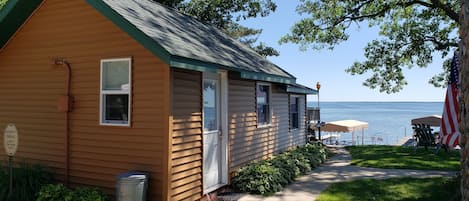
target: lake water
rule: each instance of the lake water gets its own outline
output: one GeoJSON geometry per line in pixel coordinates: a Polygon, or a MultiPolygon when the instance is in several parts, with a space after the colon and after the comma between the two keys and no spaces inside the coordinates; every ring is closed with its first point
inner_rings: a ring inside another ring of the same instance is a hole
{"type": "MultiPolygon", "coordinates": [[[[320,102],[321,114],[321,121],[325,122],[350,119],[368,122],[369,128],[365,129],[364,136],[365,144],[395,144],[402,138],[406,136],[412,135],[411,119],[431,115],[441,115],[443,110],[443,102],[320,102]]],[[[341,135],[340,141],[341,140],[351,141],[351,133],[347,133],[341,135]]],[[[308,107],[317,107],[317,102],[308,102],[308,107]]],[[[361,142],[361,131],[357,131],[354,135],[359,137],[358,142],[361,142]]]]}

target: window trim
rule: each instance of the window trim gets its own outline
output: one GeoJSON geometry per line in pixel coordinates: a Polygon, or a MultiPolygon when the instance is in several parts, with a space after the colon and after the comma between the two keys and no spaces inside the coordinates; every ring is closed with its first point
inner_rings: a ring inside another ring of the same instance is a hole
{"type": "Polygon", "coordinates": [[[220,116],[222,115],[221,112],[221,97],[220,99],[221,91],[221,82],[219,77],[219,73],[211,73],[205,72],[207,73],[203,73],[202,78],[202,86],[201,84],[202,90],[202,119],[203,117],[202,123],[202,127],[203,133],[209,133],[215,131],[213,130],[209,131],[205,131],[205,123],[204,125],[205,118],[204,107],[203,103],[204,99],[204,91],[203,93],[204,88],[204,84],[205,80],[210,80],[215,81],[217,85],[217,89],[215,91],[215,103],[217,108],[215,112],[216,112],[215,117],[217,122],[216,126],[216,130],[219,131],[221,126],[220,116]]]}
{"type": "Polygon", "coordinates": [[[100,62],[100,90],[99,113],[99,125],[106,126],[115,126],[130,127],[131,125],[130,121],[131,123],[132,107],[131,109],[132,101],[132,60],[131,56],[126,58],[121,58],[101,59],[100,62]],[[127,91],[119,90],[120,91],[112,90],[103,90],[103,64],[106,62],[112,62],[114,61],[128,61],[129,65],[128,67],[129,69],[129,88],[127,91]],[[128,118],[126,122],[127,123],[117,123],[118,121],[109,122],[109,123],[104,121],[104,96],[107,95],[111,95],[113,94],[127,94],[128,96],[128,118]]]}
{"type": "Polygon", "coordinates": [[[257,128],[270,127],[272,124],[272,85],[271,83],[261,82],[257,82],[256,84],[255,93],[256,99],[255,97],[256,103],[255,102],[256,107],[256,122],[257,128]],[[257,102],[258,97],[257,90],[259,86],[268,86],[269,88],[268,97],[269,103],[268,101],[269,108],[269,112],[268,116],[267,121],[266,123],[259,123],[258,109],[257,102]]]}
{"type": "Polygon", "coordinates": [[[297,95],[291,95],[290,93],[289,100],[289,129],[293,131],[296,130],[298,130],[300,127],[300,100],[301,96],[297,95]],[[298,126],[297,128],[293,128],[292,126],[291,115],[291,99],[294,98],[296,102],[297,112],[297,118],[298,126]]]}

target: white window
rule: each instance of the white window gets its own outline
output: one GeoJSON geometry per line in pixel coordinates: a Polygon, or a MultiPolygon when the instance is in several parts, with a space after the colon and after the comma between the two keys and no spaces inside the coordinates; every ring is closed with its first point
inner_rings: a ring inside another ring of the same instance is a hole
{"type": "Polygon", "coordinates": [[[130,126],[131,85],[131,58],[123,58],[121,59],[109,59],[101,60],[101,76],[100,105],[100,124],[103,125],[130,126]]]}
{"type": "Polygon", "coordinates": [[[290,129],[298,129],[299,127],[299,98],[294,96],[290,96],[290,129]]]}
{"type": "Polygon", "coordinates": [[[258,83],[256,89],[257,87],[256,92],[257,112],[257,118],[258,126],[261,126],[270,124],[271,117],[269,116],[271,115],[270,108],[270,92],[271,94],[270,86],[271,85],[267,84],[258,83]]]}

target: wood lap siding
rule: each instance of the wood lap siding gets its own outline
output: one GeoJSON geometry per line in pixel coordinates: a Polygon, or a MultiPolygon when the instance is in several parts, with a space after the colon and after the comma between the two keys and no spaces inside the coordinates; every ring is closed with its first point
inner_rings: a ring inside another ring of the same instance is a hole
{"type": "Polygon", "coordinates": [[[293,145],[294,140],[289,132],[289,95],[279,88],[279,86],[272,84],[272,117],[273,119],[272,126],[276,129],[272,130],[271,136],[274,142],[273,150],[275,155],[276,154],[283,151],[289,148],[293,145]]]}
{"type": "Polygon", "coordinates": [[[230,154],[229,163],[230,168],[233,169],[255,158],[261,158],[265,155],[264,151],[268,150],[268,141],[267,136],[261,136],[255,135],[257,128],[257,122],[255,90],[256,83],[253,81],[247,81],[230,79],[228,89],[228,115],[229,149],[230,154]]]}
{"type": "Polygon", "coordinates": [[[230,172],[236,171],[241,166],[255,160],[266,159],[276,154],[291,148],[305,143],[305,137],[304,133],[305,125],[305,96],[301,96],[299,102],[300,128],[293,131],[289,131],[289,96],[280,85],[275,84],[271,84],[272,93],[271,96],[271,103],[272,117],[270,126],[262,127],[257,127],[256,96],[255,92],[256,82],[252,81],[235,79],[230,79],[228,92],[229,96],[229,114],[228,118],[229,124],[229,150],[230,172]]]}
{"type": "Polygon", "coordinates": [[[304,145],[306,142],[306,100],[306,96],[304,95],[298,95],[299,100],[298,103],[299,109],[298,113],[299,117],[299,128],[290,131],[290,137],[292,140],[290,146],[295,146],[304,145]]]}
{"type": "MultiPolygon", "coordinates": [[[[14,123],[18,129],[19,139],[19,146],[15,157],[15,161],[21,161],[25,159],[35,159],[30,162],[40,162],[49,165],[56,174],[58,180],[63,180],[65,172],[65,150],[64,148],[65,134],[64,113],[57,113],[56,104],[57,95],[64,92],[63,85],[64,79],[60,70],[41,70],[18,59],[5,59],[4,54],[0,52],[0,94],[0,129],[3,130],[8,123],[14,123]],[[28,76],[37,76],[35,80],[27,80],[28,76]]],[[[38,57],[29,57],[32,62],[42,63],[38,57]]],[[[7,158],[3,149],[0,153],[0,157],[4,159],[7,158]]],[[[0,140],[1,145],[3,148],[3,136],[0,140]]],[[[48,61],[44,61],[42,65],[48,65],[48,61]]]]}
{"type": "Polygon", "coordinates": [[[150,177],[148,200],[162,200],[166,167],[165,157],[168,139],[169,125],[169,67],[111,22],[83,1],[47,0],[11,40],[0,53],[0,128],[11,122],[16,123],[20,134],[19,157],[42,162],[52,167],[59,180],[63,180],[65,171],[65,113],[57,112],[57,96],[65,94],[65,84],[66,72],[64,67],[51,65],[52,58],[65,58],[72,66],[71,92],[74,97],[74,107],[71,113],[70,140],[70,182],[72,186],[81,185],[92,185],[102,188],[106,193],[113,194],[115,190],[116,178],[117,174],[133,170],[149,171],[150,177]],[[132,104],[131,127],[99,126],[100,63],[101,59],[132,57],[132,104]]]}
{"type": "Polygon", "coordinates": [[[296,138],[297,138],[297,145],[302,145],[306,144],[307,140],[306,142],[307,121],[307,97],[306,95],[302,95],[299,102],[299,113],[300,117],[299,121],[300,127],[298,131],[299,131],[299,133],[296,138]]]}
{"type": "Polygon", "coordinates": [[[285,117],[279,113],[286,108],[282,106],[277,108],[276,102],[284,98],[281,94],[276,94],[276,90],[273,86],[272,95],[272,121],[271,126],[257,128],[256,96],[256,82],[246,80],[230,79],[229,82],[228,97],[229,103],[228,112],[229,148],[230,154],[229,161],[230,171],[234,171],[242,165],[254,160],[265,159],[273,155],[278,149],[275,142],[277,138],[276,133],[280,130],[286,130],[288,133],[288,124],[286,126],[278,124],[285,117]]]}
{"type": "Polygon", "coordinates": [[[202,193],[202,161],[203,153],[202,130],[201,85],[202,73],[193,71],[172,70],[172,105],[173,117],[172,148],[171,196],[171,200],[200,200],[202,193]]]}

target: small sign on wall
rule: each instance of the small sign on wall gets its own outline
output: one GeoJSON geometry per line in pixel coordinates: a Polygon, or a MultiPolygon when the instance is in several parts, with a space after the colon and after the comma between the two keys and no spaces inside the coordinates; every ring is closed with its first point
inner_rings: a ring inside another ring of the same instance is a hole
{"type": "Polygon", "coordinates": [[[9,123],[11,124],[8,124],[4,131],[4,147],[6,152],[8,156],[14,156],[17,150],[18,144],[18,132],[16,127],[15,124],[9,123]]]}

